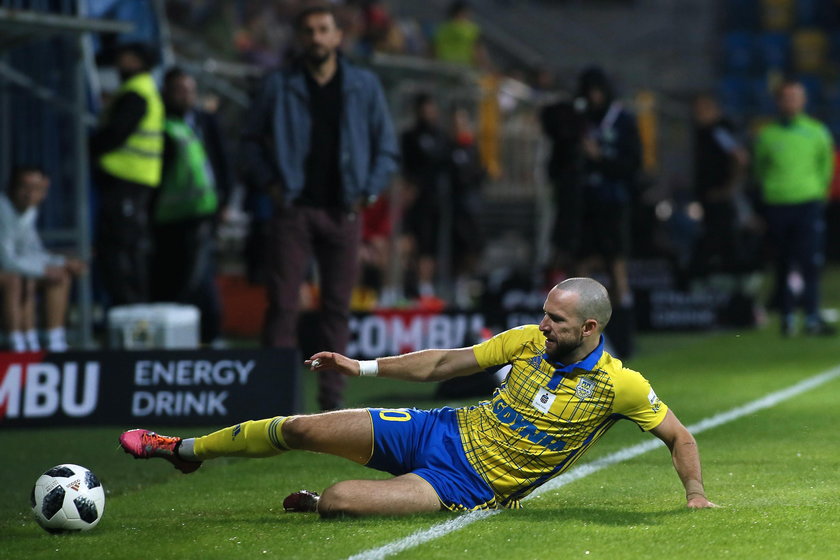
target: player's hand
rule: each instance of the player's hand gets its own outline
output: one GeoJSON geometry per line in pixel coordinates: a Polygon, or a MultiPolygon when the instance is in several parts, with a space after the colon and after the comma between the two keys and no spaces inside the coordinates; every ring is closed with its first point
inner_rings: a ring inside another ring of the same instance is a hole
{"type": "Polygon", "coordinates": [[[334,352],[318,352],[303,363],[313,371],[328,370],[333,370],[349,376],[360,376],[360,367],[358,361],[334,352]]]}
{"type": "Polygon", "coordinates": [[[73,275],[78,276],[87,273],[87,264],[81,260],[75,259],[68,259],[65,263],[65,269],[73,275]]]}
{"type": "Polygon", "coordinates": [[[590,159],[597,161],[602,159],[602,152],[600,147],[596,139],[589,137],[583,138],[583,149],[586,156],[590,159]]]}
{"type": "Polygon", "coordinates": [[[56,282],[63,280],[65,278],[66,274],[65,268],[62,266],[47,266],[44,270],[44,278],[49,281],[56,282]]]}
{"type": "Polygon", "coordinates": [[[704,496],[700,495],[696,495],[687,500],[686,506],[690,509],[694,509],[715,508],[720,507],[710,501],[704,496]]]}

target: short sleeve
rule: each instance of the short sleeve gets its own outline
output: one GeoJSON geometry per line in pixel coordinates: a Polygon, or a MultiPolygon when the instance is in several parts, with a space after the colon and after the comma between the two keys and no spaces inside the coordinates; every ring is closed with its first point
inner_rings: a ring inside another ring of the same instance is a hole
{"type": "Polygon", "coordinates": [[[510,363],[514,357],[521,353],[523,347],[533,340],[535,331],[539,335],[538,327],[534,325],[527,325],[514,328],[496,335],[489,339],[473,347],[473,352],[480,367],[487,368],[510,363]]]}
{"type": "Polygon", "coordinates": [[[614,412],[633,421],[644,431],[648,431],[656,427],[664,420],[668,407],[659,398],[649,382],[638,372],[624,368],[614,379],[615,393],[614,412]]]}

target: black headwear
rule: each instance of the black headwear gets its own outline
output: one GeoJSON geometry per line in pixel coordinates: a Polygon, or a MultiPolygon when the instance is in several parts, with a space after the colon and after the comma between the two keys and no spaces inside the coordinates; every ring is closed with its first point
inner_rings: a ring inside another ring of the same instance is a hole
{"type": "Polygon", "coordinates": [[[123,53],[130,53],[142,61],[145,70],[148,71],[154,67],[158,60],[157,54],[152,46],[146,43],[136,42],[126,43],[117,45],[114,49],[114,61],[123,53]]]}
{"type": "Polygon", "coordinates": [[[611,83],[602,68],[595,66],[585,68],[579,75],[578,80],[578,95],[585,97],[591,90],[596,89],[601,90],[604,94],[608,103],[612,101],[614,97],[614,91],[611,83]]]}

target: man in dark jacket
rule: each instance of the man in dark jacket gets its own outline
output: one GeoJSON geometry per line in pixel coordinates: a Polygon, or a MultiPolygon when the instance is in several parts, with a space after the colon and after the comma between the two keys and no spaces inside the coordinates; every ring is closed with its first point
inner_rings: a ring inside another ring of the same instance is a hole
{"type": "Polygon", "coordinates": [[[703,206],[704,232],[697,250],[697,264],[701,271],[733,272],[740,259],[739,244],[737,197],[740,184],[746,173],[748,154],[738,137],[734,125],[724,116],[716,99],[710,95],[704,94],[696,97],[693,104],[694,122],[694,182],[695,194],[703,206]]]}
{"type": "Polygon", "coordinates": [[[555,265],[570,271],[574,269],[574,259],[580,251],[583,201],[582,193],[583,139],[586,129],[583,107],[572,99],[563,99],[544,107],[540,112],[540,120],[543,132],[552,144],[547,167],[548,176],[553,188],[553,200],[555,211],[552,239],[552,247],[555,265]]]}
{"type": "MultiPolygon", "coordinates": [[[[297,347],[297,322],[299,306],[299,290],[313,255],[320,271],[321,345],[341,353],[349,341],[349,300],[357,275],[361,231],[360,208],[381,193],[397,165],[398,149],[382,88],[374,75],[350,64],[337,53],[343,35],[329,6],[315,6],[304,9],[294,21],[302,52],[301,60],[288,68],[267,75],[246,121],[242,149],[243,176],[251,187],[266,191],[274,200],[274,215],[271,221],[267,254],[269,305],[263,329],[263,344],[274,347],[297,347]]],[[[344,382],[339,372],[326,371],[319,376],[319,405],[324,409],[340,408],[344,382]]]]}
{"type": "Polygon", "coordinates": [[[595,260],[602,260],[611,279],[610,293],[613,300],[613,316],[608,334],[618,356],[625,359],[633,353],[633,340],[632,295],[628,281],[627,260],[630,251],[631,227],[631,213],[634,191],[641,165],[641,144],[636,120],[615,97],[612,86],[602,69],[592,67],[583,71],[579,78],[578,96],[586,105],[586,131],[583,140],[584,164],[583,195],[585,234],[582,238],[581,254],[589,263],[584,262],[581,268],[584,274],[595,260]]]}
{"type": "Polygon", "coordinates": [[[450,139],[440,123],[439,108],[434,98],[428,93],[421,93],[414,99],[414,124],[400,135],[403,168],[403,175],[413,194],[413,201],[407,212],[406,229],[413,238],[417,257],[418,296],[435,296],[434,284],[441,239],[447,244],[452,231],[441,232],[445,205],[451,204],[445,184],[451,152],[450,139]]]}

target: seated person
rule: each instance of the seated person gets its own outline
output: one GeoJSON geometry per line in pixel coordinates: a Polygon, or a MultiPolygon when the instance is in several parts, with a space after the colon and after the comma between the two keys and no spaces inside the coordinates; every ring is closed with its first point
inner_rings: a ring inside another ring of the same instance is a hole
{"type": "Polygon", "coordinates": [[[13,169],[6,193],[0,193],[0,289],[3,325],[8,335],[8,343],[11,350],[16,352],[41,350],[35,325],[35,300],[36,290],[42,290],[43,295],[48,351],[63,351],[67,349],[64,324],[72,278],[84,272],[87,266],[82,262],[46,251],[36,230],[37,208],[45,199],[50,183],[49,179],[40,168],[32,166],[23,166],[13,169]]]}

